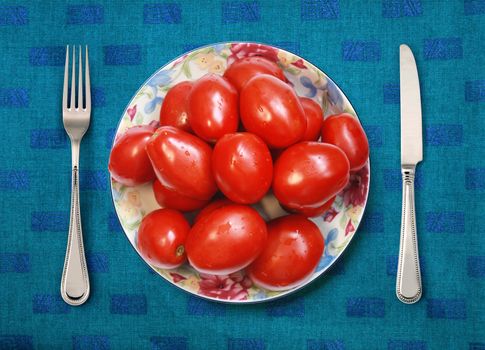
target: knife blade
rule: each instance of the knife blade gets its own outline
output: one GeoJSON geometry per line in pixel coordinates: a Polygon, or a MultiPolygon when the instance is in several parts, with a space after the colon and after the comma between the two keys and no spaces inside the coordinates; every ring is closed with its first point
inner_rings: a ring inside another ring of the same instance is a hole
{"type": "Polygon", "coordinates": [[[410,47],[404,44],[400,46],[400,95],[401,117],[401,165],[415,165],[423,159],[422,132],[422,122],[421,101],[419,79],[415,59],[410,47]]]}
{"type": "Polygon", "coordinates": [[[409,46],[402,44],[400,48],[400,91],[401,113],[401,169],[403,181],[402,216],[400,243],[400,250],[396,283],[396,294],[399,300],[407,304],[415,303],[421,298],[422,290],[415,211],[414,185],[415,171],[416,164],[423,160],[421,99],[418,74],[415,59],[409,46]]]}

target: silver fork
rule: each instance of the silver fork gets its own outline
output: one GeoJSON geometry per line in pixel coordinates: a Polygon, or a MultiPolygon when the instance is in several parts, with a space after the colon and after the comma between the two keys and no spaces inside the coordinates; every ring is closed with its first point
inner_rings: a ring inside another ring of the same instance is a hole
{"type": "Polygon", "coordinates": [[[79,196],[79,153],[81,140],[90,125],[91,103],[90,80],[89,70],[88,51],[87,45],[85,51],[86,60],[85,77],[85,95],[83,99],[83,79],[81,46],[79,46],[79,70],[76,101],[76,79],[75,75],[76,61],[76,53],[75,46],[73,46],[73,54],[70,101],[68,105],[69,55],[69,46],[67,46],[65,68],[62,106],[64,127],[70,139],[72,155],[72,176],[70,220],[66,254],[61,283],[61,296],[66,303],[76,306],[82,304],[88,299],[90,292],[90,286],[83,243],[79,196]]]}

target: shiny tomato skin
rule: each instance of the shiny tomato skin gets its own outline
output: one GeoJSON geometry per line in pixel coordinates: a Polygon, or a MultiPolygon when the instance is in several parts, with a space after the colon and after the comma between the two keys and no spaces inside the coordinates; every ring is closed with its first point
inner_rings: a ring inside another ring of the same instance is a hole
{"type": "Polygon", "coordinates": [[[147,125],[145,126],[134,126],[129,129],[116,141],[110,154],[109,163],[109,170],[113,179],[122,184],[128,186],[136,186],[151,181],[156,177],[151,165],[150,161],[146,152],[145,147],[156,129],[153,126],[147,125]]]}
{"type": "Polygon", "coordinates": [[[224,78],[215,74],[209,73],[198,80],[194,82],[192,89],[189,95],[188,102],[189,118],[191,127],[196,134],[203,139],[209,142],[215,142],[225,134],[237,131],[239,123],[238,106],[238,94],[236,89],[224,78]]]}
{"type": "Polygon", "coordinates": [[[301,140],[306,130],[306,119],[304,111],[298,98],[292,87],[273,76],[262,74],[254,77],[246,83],[240,94],[240,116],[246,131],[253,133],[261,137],[270,148],[285,148],[301,140]]]}
{"type": "Polygon", "coordinates": [[[259,74],[266,74],[271,75],[285,82],[286,82],[286,78],[281,68],[277,64],[262,57],[255,56],[245,57],[234,62],[227,68],[224,74],[224,77],[229,80],[239,92],[251,78],[259,74]]]}
{"type": "Polygon", "coordinates": [[[300,97],[300,101],[305,113],[307,125],[305,133],[303,137],[302,136],[302,141],[316,141],[319,139],[323,122],[323,112],[321,106],[316,102],[312,99],[304,97],[300,97]]]}
{"type": "Polygon", "coordinates": [[[166,188],[173,190],[184,196],[199,200],[208,200],[214,195],[217,189],[211,168],[211,163],[212,149],[202,140],[197,137],[182,130],[169,126],[163,126],[158,129],[147,144],[146,149],[158,179],[166,188]]]}
{"type": "Polygon", "coordinates": [[[322,256],[324,249],[324,241],[319,229],[313,222],[300,215],[287,215],[268,222],[268,237],[266,245],[262,252],[254,262],[248,267],[248,274],[254,283],[266,289],[274,291],[287,290],[298,286],[306,281],[311,276],[318,264],[322,256]]]}
{"type": "Polygon", "coordinates": [[[215,210],[224,206],[232,204],[237,204],[232,201],[226,198],[222,199],[218,199],[211,202],[206,206],[198,213],[194,219],[194,224],[206,217],[215,210]]]}
{"type": "Polygon", "coordinates": [[[208,202],[208,200],[200,200],[185,196],[180,194],[176,191],[170,189],[162,185],[158,179],[155,179],[152,186],[155,198],[157,202],[160,206],[164,208],[168,208],[178,210],[184,212],[188,212],[196,210],[201,208],[205,206],[208,202]]]}
{"type": "Polygon", "coordinates": [[[168,269],[177,267],[186,261],[186,255],[184,245],[190,230],[190,226],[185,218],[180,212],[170,209],[159,209],[150,213],[144,217],[139,227],[136,240],[138,249],[142,256],[152,265],[159,268],[168,269]]]}
{"type": "Polygon", "coordinates": [[[246,205],[226,205],[215,210],[193,225],[186,242],[186,251],[190,263],[198,272],[219,275],[226,275],[240,270],[249,265],[261,252],[265,244],[267,236],[266,224],[257,211],[246,205]]]}
{"type": "Polygon", "coordinates": [[[274,170],[273,189],[274,194],[281,204],[289,209],[310,208],[317,208],[322,206],[345,187],[349,180],[349,162],[344,152],[334,145],[318,142],[304,141],[292,146],[288,148],[280,155],[275,164],[274,170]]]}
{"type": "Polygon", "coordinates": [[[160,112],[160,126],[173,126],[188,132],[192,132],[188,116],[188,95],[192,89],[193,83],[189,81],[183,81],[173,86],[167,93],[163,101],[160,112]]]}
{"type": "Polygon", "coordinates": [[[359,121],[351,115],[347,113],[341,113],[343,114],[329,116],[325,120],[322,127],[322,141],[336,145],[343,150],[349,159],[351,172],[361,169],[366,163],[369,157],[369,146],[367,137],[359,121]]]}
{"type": "Polygon", "coordinates": [[[297,209],[290,209],[284,208],[288,211],[296,214],[300,214],[306,217],[312,218],[313,217],[319,217],[321,216],[332,207],[332,205],[335,200],[336,196],[335,196],[326,202],[321,206],[317,208],[306,207],[302,207],[297,209]]]}
{"type": "Polygon", "coordinates": [[[212,159],[212,169],[218,187],[227,198],[237,203],[246,204],[250,204],[258,202],[266,193],[271,185],[273,174],[273,167],[271,153],[262,139],[254,134],[244,132],[240,133],[227,134],[220,139],[216,144],[213,150],[212,159]]]}

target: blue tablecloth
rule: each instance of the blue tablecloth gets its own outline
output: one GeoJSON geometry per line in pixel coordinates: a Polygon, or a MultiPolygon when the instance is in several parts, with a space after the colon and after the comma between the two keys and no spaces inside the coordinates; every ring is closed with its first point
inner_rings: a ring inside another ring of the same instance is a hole
{"type": "Polygon", "coordinates": [[[174,0],[157,2],[115,1],[3,1],[0,6],[0,209],[0,348],[83,349],[413,349],[485,349],[485,225],[483,219],[485,184],[485,0],[440,1],[408,0],[356,1],[345,0],[241,1],[190,1],[174,0]],[[370,140],[372,161],[371,190],[364,222],[338,266],[306,290],[277,302],[257,305],[229,306],[207,302],[185,294],[153,274],[133,250],[121,230],[110,199],[107,163],[114,128],[131,96],[154,70],[183,52],[199,45],[230,40],[260,41],[298,53],[321,68],[341,86],[357,110],[370,140]],[[72,308],[60,300],[59,287],[67,236],[70,196],[70,147],[61,122],[61,95],[65,46],[69,44],[89,44],[94,101],[91,126],[83,141],[81,155],[81,196],[83,221],[93,295],[83,307],[72,308]],[[417,216],[425,297],[416,305],[403,305],[394,296],[401,209],[398,44],[407,42],[414,51],[421,79],[424,126],[424,162],[418,167],[417,216]]]}

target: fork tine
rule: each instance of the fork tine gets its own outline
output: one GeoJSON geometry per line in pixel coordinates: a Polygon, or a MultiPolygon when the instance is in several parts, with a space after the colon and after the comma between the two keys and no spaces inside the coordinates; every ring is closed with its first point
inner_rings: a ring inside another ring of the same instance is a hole
{"type": "Polygon", "coordinates": [[[81,47],[79,44],[79,65],[78,84],[78,93],[77,97],[78,101],[78,107],[79,109],[83,109],[83,90],[82,63],[82,56],[81,47]]]}
{"type": "Polygon", "coordinates": [[[85,108],[90,111],[91,107],[91,100],[90,79],[89,59],[88,54],[88,47],[86,44],[85,59],[85,96],[86,94],[85,100],[86,106],[85,108]]]}
{"type": "Polygon", "coordinates": [[[70,104],[69,108],[71,109],[75,109],[75,91],[76,85],[75,70],[76,62],[75,47],[73,44],[73,53],[72,72],[71,89],[71,93],[70,104]]]}
{"type": "Polygon", "coordinates": [[[64,78],[63,93],[62,107],[63,109],[67,109],[68,91],[68,80],[69,60],[69,45],[67,45],[66,48],[65,70],[64,78]]]}

